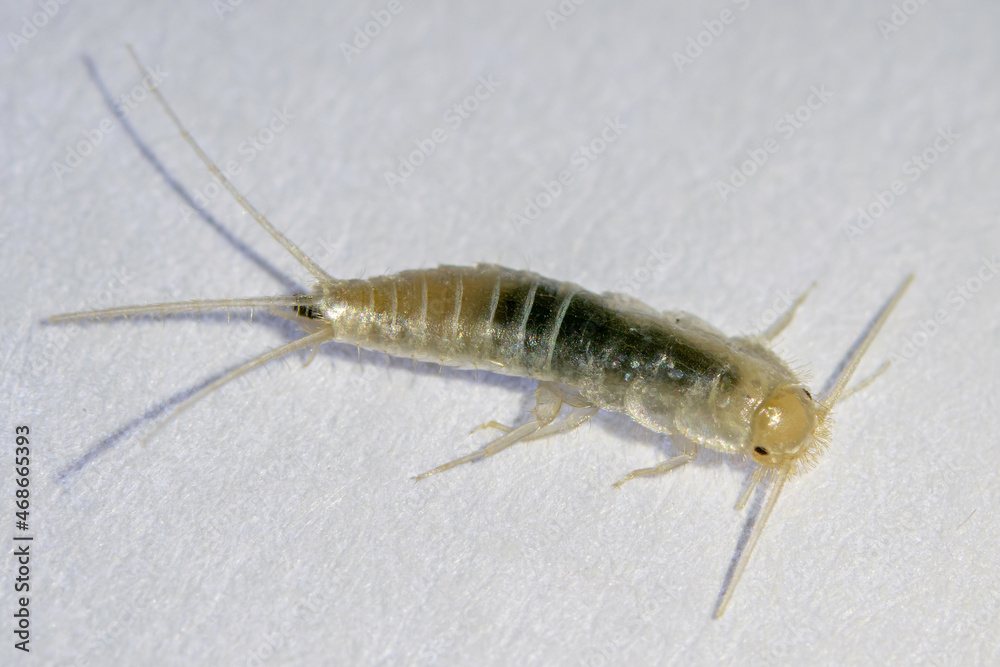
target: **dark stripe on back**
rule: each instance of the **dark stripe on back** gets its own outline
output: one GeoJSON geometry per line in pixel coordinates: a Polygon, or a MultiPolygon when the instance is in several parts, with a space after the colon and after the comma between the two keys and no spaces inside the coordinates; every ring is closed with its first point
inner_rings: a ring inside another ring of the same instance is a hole
{"type": "Polygon", "coordinates": [[[723,385],[735,385],[737,379],[733,370],[725,361],[701,350],[683,337],[650,317],[637,316],[633,313],[621,313],[607,306],[601,298],[591,293],[583,292],[577,294],[568,307],[557,339],[552,361],[553,370],[570,381],[581,374],[581,363],[598,368],[627,384],[639,374],[651,375],[680,387],[690,386],[700,378],[719,379],[723,385]]]}
{"type": "Polygon", "coordinates": [[[540,281],[537,285],[533,304],[526,323],[525,331],[524,350],[527,366],[533,370],[542,370],[548,356],[548,345],[562,298],[558,292],[558,284],[553,281],[540,281]]]}
{"type": "Polygon", "coordinates": [[[493,319],[494,331],[493,330],[494,339],[499,345],[503,342],[510,342],[510,338],[518,331],[523,318],[524,308],[531,286],[531,281],[521,281],[513,282],[505,277],[501,283],[499,299],[493,319]]]}

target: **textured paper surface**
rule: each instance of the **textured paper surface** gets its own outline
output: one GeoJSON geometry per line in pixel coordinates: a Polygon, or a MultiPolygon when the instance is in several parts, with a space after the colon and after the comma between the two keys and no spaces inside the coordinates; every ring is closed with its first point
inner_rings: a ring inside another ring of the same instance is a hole
{"type": "MultiPolygon", "coordinates": [[[[43,3],[4,3],[0,225],[4,540],[13,532],[12,435],[16,423],[32,428],[32,657],[41,664],[990,664],[998,657],[998,355],[1000,112],[998,13],[995,3],[569,3],[399,3],[303,3],[281,8],[256,4],[68,2],[20,43],[43,3]],[[638,297],[658,309],[691,311],[732,334],[757,330],[812,281],[819,284],[777,347],[821,387],[906,273],[917,280],[859,371],[864,377],[890,356],[901,362],[838,411],[831,448],[816,471],[790,482],[724,619],[711,618],[746,522],[734,509],[747,468],[710,458],[662,478],[611,488],[622,474],[670,456],[671,443],[610,414],[558,440],[528,444],[415,485],[408,477],[484,445],[489,434],[467,432],[483,420],[525,420],[533,386],[524,380],[439,369],[330,345],[305,369],[302,354],[254,373],[206,399],[141,446],[165,407],[236,364],[298,335],[284,322],[236,314],[53,327],[39,324],[46,315],[84,308],[195,298],[289,293],[305,273],[221,193],[146,93],[122,46],[132,42],[189,128],[252,201],[333,275],[351,277],[443,264],[495,262],[638,297]],[[147,149],[189,196],[202,197],[223,235],[186,203],[141,150],[147,149]],[[114,99],[126,95],[133,140],[107,105],[100,86],[114,99]],[[354,30],[380,18],[384,23],[366,45],[354,30]],[[399,184],[400,156],[418,165],[399,184]]],[[[11,642],[14,559],[2,567],[3,664],[24,658],[11,642]]]]}

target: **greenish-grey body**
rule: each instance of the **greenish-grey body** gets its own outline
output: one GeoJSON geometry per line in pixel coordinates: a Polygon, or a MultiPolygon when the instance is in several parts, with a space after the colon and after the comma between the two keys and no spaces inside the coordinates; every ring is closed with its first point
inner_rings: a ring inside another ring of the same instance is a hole
{"type": "Polygon", "coordinates": [[[626,390],[638,378],[678,393],[697,387],[735,388],[739,384],[738,369],[723,337],[706,347],[706,333],[689,331],[660,315],[629,308],[570,283],[548,279],[533,273],[484,264],[473,267],[441,267],[361,280],[343,280],[328,286],[327,295],[314,307],[335,329],[337,340],[396,355],[461,367],[472,367],[541,380],[556,381],[579,389],[599,406],[624,412],[626,390]]]}

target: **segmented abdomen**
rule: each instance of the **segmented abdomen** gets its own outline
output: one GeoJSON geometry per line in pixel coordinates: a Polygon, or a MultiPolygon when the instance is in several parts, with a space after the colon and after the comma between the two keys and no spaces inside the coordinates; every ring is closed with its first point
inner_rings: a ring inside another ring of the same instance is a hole
{"type": "Polygon", "coordinates": [[[339,340],[401,356],[407,356],[459,366],[474,365],[512,374],[546,378],[553,346],[553,333],[559,329],[560,309],[579,288],[529,273],[481,263],[474,267],[443,266],[434,269],[405,271],[391,276],[337,282],[320,306],[321,312],[332,324],[339,340]]]}
{"type": "Polygon", "coordinates": [[[570,283],[555,281],[536,274],[482,263],[474,267],[445,266],[362,280],[337,281],[315,308],[333,325],[338,340],[385,352],[455,366],[472,366],[507,374],[557,381],[573,386],[598,385],[607,403],[618,403],[616,398],[636,376],[654,377],[678,388],[696,382],[724,380],[733,370],[726,358],[704,351],[704,339],[694,340],[659,316],[624,307],[570,283]]]}

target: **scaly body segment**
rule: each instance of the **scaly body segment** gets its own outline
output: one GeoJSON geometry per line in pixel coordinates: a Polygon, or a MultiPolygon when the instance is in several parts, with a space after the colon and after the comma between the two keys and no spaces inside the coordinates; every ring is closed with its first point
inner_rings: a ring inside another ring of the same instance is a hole
{"type": "Polygon", "coordinates": [[[330,282],[300,310],[330,328],[331,339],[386,353],[458,367],[472,367],[559,384],[575,389],[590,406],[625,413],[656,431],[682,434],[694,443],[730,453],[745,452],[752,414],[778,386],[796,384],[796,378],[778,358],[753,339],[730,339],[687,314],[659,314],[643,304],[615,294],[597,295],[576,285],[494,265],[482,264],[475,267],[442,267],[362,280],[330,282]]]}
{"type": "Polygon", "coordinates": [[[443,266],[435,269],[407,271],[394,275],[362,280],[338,281],[329,285],[324,296],[314,296],[311,315],[331,325],[335,339],[370,349],[458,367],[480,367],[500,373],[562,383],[579,388],[587,387],[595,403],[610,409],[622,409],[626,388],[638,377],[656,376],[682,387],[710,377],[733,384],[732,370],[726,360],[703,349],[692,337],[659,316],[622,307],[613,297],[598,296],[575,285],[495,265],[481,264],[474,267],[443,266]]]}
{"type": "Polygon", "coordinates": [[[127,307],[54,316],[49,321],[64,322],[145,314],[162,315],[236,307],[263,308],[299,323],[307,335],[265,353],[219,378],[184,401],[157,428],[215,389],[268,361],[333,340],[391,354],[458,367],[470,367],[539,380],[533,419],[515,428],[489,422],[505,433],[484,448],[416,476],[417,480],[497,453],[517,443],[545,437],[581,426],[600,409],[623,413],[652,430],[677,436],[678,454],[652,467],[634,471],[618,481],[661,474],[695,460],[699,446],[753,460],[757,465],[737,507],[743,508],[757,484],[770,479],[772,488],[728,582],[715,614],[722,615],[787,478],[814,463],[828,440],[830,411],[842,395],[860,360],[913,279],[909,276],[885,305],[825,396],[814,398],[793,371],[766,347],[789,322],[803,295],[782,318],[760,336],[730,338],[695,317],[681,313],[660,313],[628,296],[592,293],[574,284],[489,264],[408,271],[364,280],[339,280],[328,275],[245,200],[190,136],[155,87],[151,90],[194,152],[251,216],[313,275],[316,282],[312,294],[195,301],[127,307]],[[556,420],[564,403],[572,409],[566,417],[556,420]]]}

